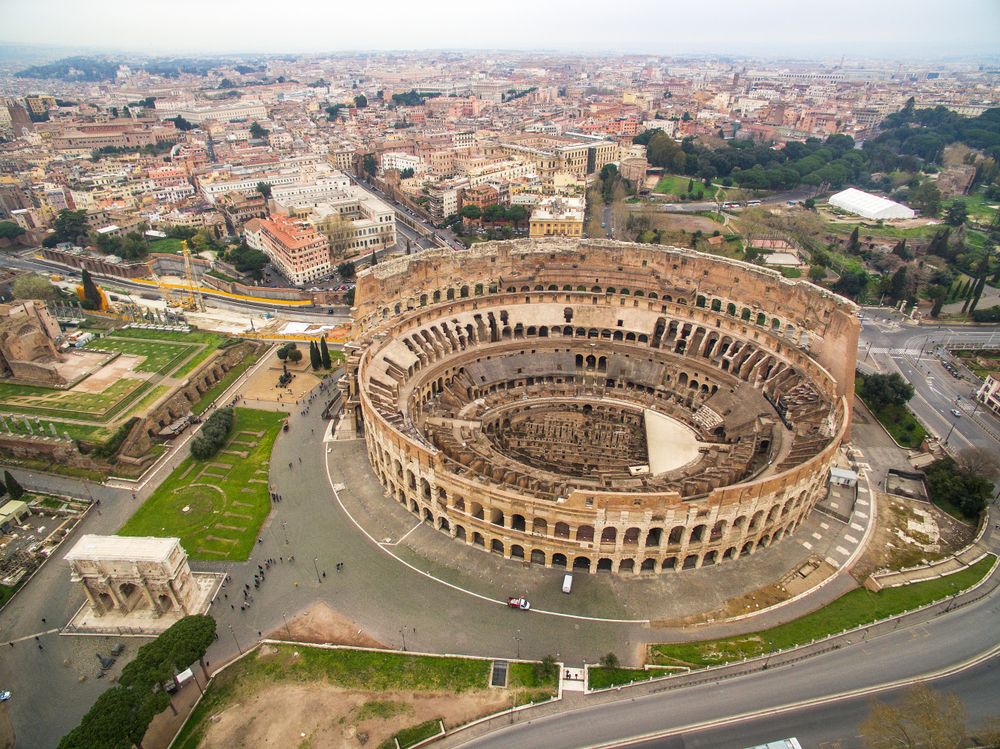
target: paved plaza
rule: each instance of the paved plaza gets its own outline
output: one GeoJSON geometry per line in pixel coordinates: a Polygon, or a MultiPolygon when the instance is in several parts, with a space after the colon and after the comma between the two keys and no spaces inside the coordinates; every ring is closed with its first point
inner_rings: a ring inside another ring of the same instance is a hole
{"type": "MultiPolygon", "coordinates": [[[[604,574],[576,574],[572,595],[560,593],[562,571],[517,563],[464,545],[429,527],[384,494],[371,471],[362,441],[324,441],[330,425],[321,416],[329,389],[304,403],[291,404],[290,429],[277,437],[269,469],[271,484],[282,500],[274,503],[248,562],[192,561],[192,570],[230,574],[209,612],[217,619],[219,639],[207,654],[210,669],[269,634],[280,637],[284,622],[322,601],[364,634],[386,645],[430,652],[535,658],[551,653],[573,667],[594,662],[611,650],[625,663],[639,663],[647,642],[721,636],[777,624],[818,607],[856,586],[851,577],[841,574],[810,595],[746,621],[681,627],[676,620],[691,613],[715,611],[729,598],[743,596],[813,559],[844,560],[837,547],[851,551],[845,536],[860,537],[850,526],[815,513],[795,536],[736,563],[632,579],[604,574]],[[539,613],[508,610],[500,599],[514,593],[527,595],[539,613]],[[264,580],[254,587],[254,575],[264,568],[264,580]]],[[[19,639],[0,664],[0,683],[16,687],[18,697],[9,708],[23,746],[52,746],[79,718],[108,682],[97,679],[97,652],[105,653],[118,638],[57,636],[83,602],[82,593],[69,582],[68,568],[59,553],[0,616],[0,643],[19,639]],[[45,650],[36,648],[36,634],[45,650]],[[29,681],[17,674],[33,673],[29,681]]],[[[113,533],[154,489],[156,481],[139,484],[135,501],[130,490],[91,485],[85,488],[73,480],[16,472],[25,483],[102,498],[101,514],[89,513],[79,533],[113,533]]],[[[183,460],[187,443],[182,441],[180,451],[164,461],[159,480],[183,460]]],[[[126,638],[127,652],[113,674],[143,641],[126,638]]],[[[865,451],[872,464],[881,457],[882,447],[865,451]]]]}

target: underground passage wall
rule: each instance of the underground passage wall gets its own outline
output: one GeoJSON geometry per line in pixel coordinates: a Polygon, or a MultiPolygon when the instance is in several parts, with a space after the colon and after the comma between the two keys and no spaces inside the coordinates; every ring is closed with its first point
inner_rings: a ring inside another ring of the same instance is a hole
{"type": "Polygon", "coordinates": [[[808,283],[788,280],[765,269],[684,249],[591,240],[542,239],[484,243],[467,252],[436,251],[382,263],[360,274],[356,294],[354,337],[344,380],[345,417],[364,438],[373,469],[391,498],[457,540],[506,557],[551,566],[629,574],[699,567],[741,557],[792,534],[823,493],[830,463],[848,432],[859,323],[853,303],[808,283]]]}

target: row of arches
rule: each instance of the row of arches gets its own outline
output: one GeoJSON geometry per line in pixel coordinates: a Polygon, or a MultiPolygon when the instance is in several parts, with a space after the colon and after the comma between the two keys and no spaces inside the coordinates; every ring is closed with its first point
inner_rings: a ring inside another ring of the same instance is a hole
{"type": "MultiPolygon", "coordinates": [[[[502,509],[448,494],[442,487],[435,487],[396,460],[391,461],[392,475],[387,475],[383,469],[386,453],[377,447],[370,456],[381,481],[401,504],[439,529],[455,535],[451,526],[462,527],[468,534],[479,534],[486,541],[491,526],[501,530],[504,535],[523,534],[527,537],[519,543],[493,536],[499,543],[525,546],[537,541],[594,544],[599,550],[606,548],[618,555],[634,548],[637,553],[679,553],[683,556],[706,554],[712,550],[701,547],[731,546],[741,550],[748,543],[756,546],[761,539],[776,540],[796,527],[811,507],[810,492],[806,490],[764,509],[738,515],[731,522],[721,519],[713,523],[704,522],[693,525],[618,525],[597,526],[586,523],[574,525],[564,521],[551,522],[543,517],[531,517],[519,512],[505,513],[502,509]]],[[[516,548],[512,557],[517,558],[516,548]]]]}
{"type": "MultiPolygon", "coordinates": [[[[421,293],[405,301],[396,302],[392,307],[382,307],[378,313],[379,318],[386,321],[390,315],[398,316],[418,308],[470,298],[502,294],[526,293],[559,294],[589,294],[602,297],[607,301],[609,297],[630,297],[686,306],[690,303],[687,297],[647,289],[610,286],[562,283],[508,285],[502,289],[495,283],[475,283],[421,293]]],[[[693,306],[730,317],[801,343],[800,336],[792,322],[764,311],[756,304],[752,307],[720,297],[696,294],[693,301],[693,306]]]]}
{"type": "Polygon", "coordinates": [[[492,535],[487,531],[464,525],[440,514],[436,515],[429,507],[423,507],[414,499],[407,500],[404,495],[400,500],[401,504],[426,523],[460,541],[512,560],[588,573],[613,572],[619,574],[651,573],[692,569],[713,565],[720,561],[740,558],[777,542],[796,528],[798,523],[789,523],[757,538],[722,547],[671,554],[668,550],[657,556],[604,556],[590,553],[553,551],[549,549],[532,548],[530,543],[520,543],[492,535]]]}

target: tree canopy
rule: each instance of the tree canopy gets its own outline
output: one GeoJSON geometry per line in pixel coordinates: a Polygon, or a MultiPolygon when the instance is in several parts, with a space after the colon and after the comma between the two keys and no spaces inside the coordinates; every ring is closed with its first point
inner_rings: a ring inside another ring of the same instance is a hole
{"type": "Polygon", "coordinates": [[[890,374],[877,374],[866,376],[860,390],[861,397],[869,407],[876,411],[891,405],[902,406],[914,396],[914,389],[912,385],[902,378],[900,374],[894,372],[890,374]]]}
{"type": "Polygon", "coordinates": [[[0,221],[0,239],[13,239],[25,234],[25,230],[20,226],[14,222],[8,221],[0,221]]]}
{"type": "Polygon", "coordinates": [[[12,285],[12,292],[15,299],[29,299],[48,300],[57,298],[59,294],[58,288],[51,284],[49,279],[37,274],[25,274],[16,278],[12,285]]]}

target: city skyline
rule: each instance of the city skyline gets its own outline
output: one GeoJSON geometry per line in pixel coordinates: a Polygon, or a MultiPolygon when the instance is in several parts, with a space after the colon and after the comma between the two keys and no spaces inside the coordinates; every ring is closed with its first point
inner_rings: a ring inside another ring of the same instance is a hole
{"type": "Polygon", "coordinates": [[[777,0],[758,5],[730,2],[713,3],[711,16],[701,7],[640,1],[632,4],[627,15],[605,5],[553,2],[540,7],[520,0],[505,7],[502,23],[487,22],[490,16],[470,13],[465,5],[449,0],[421,7],[392,0],[380,8],[380,16],[390,22],[373,26],[368,5],[334,6],[303,0],[284,5],[285,13],[276,17],[263,2],[152,2],[139,5],[117,0],[82,5],[59,0],[7,5],[0,10],[0,22],[8,32],[0,43],[87,48],[96,51],[160,54],[314,54],[363,51],[446,50],[547,51],[559,52],[668,55],[701,54],[813,59],[840,58],[919,59],[997,57],[996,35],[1000,28],[1000,5],[986,0],[967,0],[953,4],[957,12],[940,15],[939,4],[931,1],[870,3],[848,0],[839,4],[835,11],[803,10],[799,3],[777,0]],[[148,39],[143,27],[153,19],[168,20],[198,19],[198,23],[177,24],[178,34],[148,39]]]}

